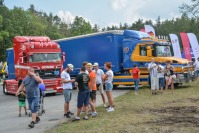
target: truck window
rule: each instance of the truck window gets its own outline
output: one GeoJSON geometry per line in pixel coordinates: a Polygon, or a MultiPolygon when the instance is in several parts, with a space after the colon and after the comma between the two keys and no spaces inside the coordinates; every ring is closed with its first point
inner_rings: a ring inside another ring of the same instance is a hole
{"type": "Polygon", "coordinates": [[[61,61],[61,53],[48,53],[42,54],[44,53],[36,53],[34,54],[29,56],[29,62],[54,62],[61,61]]]}
{"type": "Polygon", "coordinates": [[[140,56],[146,56],[147,52],[146,50],[146,46],[140,46],[140,56]]]}
{"type": "Polygon", "coordinates": [[[171,57],[172,56],[170,48],[170,46],[160,45],[162,46],[156,46],[155,48],[155,52],[156,50],[155,55],[158,57],[171,57]]]}

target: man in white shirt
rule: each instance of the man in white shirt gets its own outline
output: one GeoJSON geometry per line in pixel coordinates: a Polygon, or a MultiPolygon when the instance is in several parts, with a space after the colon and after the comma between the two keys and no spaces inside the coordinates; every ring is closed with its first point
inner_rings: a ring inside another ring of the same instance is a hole
{"type": "Polygon", "coordinates": [[[155,64],[155,60],[156,59],[152,58],[152,62],[150,64],[149,62],[148,69],[150,73],[151,85],[152,95],[156,95],[157,94],[157,90],[159,90],[159,81],[158,74],[157,65],[155,64]]]}
{"type": "Polygon", "coordinates": [[[199,56],[196,61],[195,59],[194,65],[193,63],[195,70],[195,78],[198,78],[199,74],[199,56]]]}
{"type": "Polygon", "coordinates": [[[98,63],[94,63],[93,68],[94,66],[94,70],[93,70],[96,74],[96,82],[97,90],[99,90],[100,94],[101,94],[104,106],[105,108],[106,106],[105,101],[104,90],[103,86],[102,77],[104,74],[103,70],[101,69],[99,69],[99,67],[98,63]]]}
{"type": "Polygon", "coordinates": [[[74,66],[72,64],[68,64],[66,69],[62,71],[64,72],[61,73],[61,81],[63,89],[63,93],[65,98],[64,109],[64,116],[68,118],[70,118],[70,114],[71,115],[75,114],[71,112],[69,110],[69,104],[71,100],[72,96],[72,87],[73,89],[72,85],[72,81],[73,82],[76,80],[71,80],[69,73],[72,71],[73,71],[74,66]]]}

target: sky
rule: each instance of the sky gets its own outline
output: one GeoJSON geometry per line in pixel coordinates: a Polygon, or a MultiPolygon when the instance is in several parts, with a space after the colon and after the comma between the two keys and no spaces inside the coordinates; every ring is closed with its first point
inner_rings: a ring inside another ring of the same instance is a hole
{"type": "Polygon", "coordinates": [[[28,9],[30,6],[30,4],[33,4],[37,10],[41,10],[48,13],[52,12],[54,15],[58,15],[64,22],[69,23],[73,22],[75,16],[80,16],[84,18],[92,24],[92,25],[97,24],[101,27],[109,26],[114,25],[118,26],[121,23],[126,23],[131,24],[140,18],[144,20],[153,19],[151,20],[155,21],[159,15],[162,20],[175,18],[181,16],[181,14],[178,7],[184,2],[189,4],[191,0],[5,0],[4,2],[7,7],[12,9],[15,6],[21,7],[24,9],[28,9]]]}

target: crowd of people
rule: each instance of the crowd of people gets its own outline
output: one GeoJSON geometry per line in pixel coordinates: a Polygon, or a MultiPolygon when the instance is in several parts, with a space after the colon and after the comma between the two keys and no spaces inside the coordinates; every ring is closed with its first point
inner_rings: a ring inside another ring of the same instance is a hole
{"type": "Polygon", "coordinates": [[[85,112],[85,116],[83,118],[84,120],[88,120],[88,115],[90,115],[95,118],[98,114],[95,107],[96,105],[96,92],[98,89],[100,93],[102,98],[104,108],[106,105],[104,93],[104,85],[108,101],[107,112],[111,112],[114,111],[113,99],[112,95],[113,83],[112,85],[113,77],[114,75],[112,69],[111,71],[112,65],[112,63],[108,62],[107,61],[104,65],[105,70],[106,68],[106,72],[105,74],[101,68],[100,70],[98,63],[94,63],[94,66],[90,63],[86,62],[84,62],[80,71],[80,72],[75,79],[71,79],[69,72],[73,71],[73,67],[74,68],[72,64],[68,64],[66,68],[61,74],[61,82],[63,85],[63,92],[65,99],[64,110],[65,112],[64,117],[65,115],[68,119],[69,118],[75,113],[72,113],[69,109],[69,104],[72,97],[72,93],[71,91],[73,87],[72,86],[73,81],[75,84],[75,86],[78,90],[77,105],[77,112],[76,116],[73,121],[77,121],[80,120],[80,114],[85,112]],[[90,113],[89,111],[89,106],[91,109],[90,113]]]}
{"type": "MultiPolygon", "coordinates": [[[[165,88],[165,95],[166,93],[167,95],[169,86],[171,87],[172,93],[174,93],[174,81],[176,77],[174,74],[174,67],[172,66],[170,61],[166,61],[166,65],[167,66],[163,67],[161,62],[158,62],[158,64],[155,63],[155,59],[153,57],[151,63],[148,64],[149,78],[149,82],[150,88],[152,92],[152,95],[156,95],[160,93],[162,94],[163,92],[163,88],[165,88]]],[[[137,65],[135,64],[133,69],[131,73],[133,77],[135,88],[135,95],[138,95],[138,91],[140,79],[140,71],[137,65]]]]}
{"type": "MultiPolygon", "coordinates": [[[[112,62],[107,62],[103,65],[106,70],[106,74],[101,68],[100,70],[98,63],[94,63],[94,66],[90,63],[86,62],[84,62],[79,74],[73,80],[70,76],[70,72],[73,71],[74,67],[72,64],[68,64],[66,68],[62,71],[61,76],[61,81],[63,89],[64,101],[65,99],[64,108],[64,117],[69,118],[71,118],[71,115],[75,115],[69,109],[72,96],[73,82],[78,91],[77,102],[77,112],[76,116],[73,121],[77,121],[80,120],[80,115],[81,113],[85,113],[84,120],[88,120],[88,115],[90,115],[95,118],[98,114],[95,107],[96,107],[96,92],[98,89],[102,97],[103,105],[106,108],[107,112],[112,112],[114,111],[114,107],[112,94],[113,84],[112,85],[113,77],[114,75],[112,69],[111,71],[112,66],[112,62]],[[110,105],[106,106],[106,104],[104,92],[104,86],[106,92],[108,103],[110,105]],[[90,107],[91,111],[89,113],[89,109],[90,107]]],[[[40,121],[40,119],[38,115],[38,108],[40,93],[39,84],[44,82],[43,81],[37,74],[36,75],[33,68],[29,68],[28,70],[28,74],[24,79],[19,87],[17,93],[16,91],[16,96],[18,96],[19,106],[19,117],[21,117],[21,108],[24,107],[26,116],[27,115],[26,102],[26,98],[28,102],[28,106],[31,112],[32,118],[32,119],[31,123],[27,125],[31,128],[40,121]]]]}
{"type": "MultiPolygon", "coordinates": [[[[62,71],[61,76],[61,81],[63,89],[64,101],[65,99],[64,106],[64,117],[71,118],[71,115],[75,115],[70,110],[70,103],[72,96],[73,82],[78,91],[77,100],[77,113],[73,121],[80,121],[80,114],[84,113],[83,120],[88,120],[90,115],[95,118],[98,114],[96,108],[96,91],[99,90],[103,102],[103,106],[106,108],[107,112],[114,112],[114,105],[112,93],[113,85],[112,83],[114,75],[113,71],[111,70],[112,66],[111,62],[104,63],[104,68],[106,69],[106,73],[101,69],[99,67],[98,63],[91,64],[87,62],[83,62],[80,72],[73,80],[70,76],[70,72],[72,72],[74,68],[73,64],[68,64],[66,68],[62,71]],[[108,103],[107,107],[104,92],[104,88],[106,93],[108,103]]],[[[32,121],[28,126],[31,128],[35,127],[33,126],[41,120],[38,116],[38,106],[40,94],[39,85],[41,83],[44,81],[35,73],[33,68],[29,68],[28,75],[24,79],[21,84],[17,92],[16,91],[16,96],[18,96],[19,106],[19,117],[21,117],[21,108],[24,107],[25,113],[27,116],[26,101],[27,98],[29,108],[31,112],[32,117],[32,121]]],[[[166,65],[167,66],[163,67],[161,62],[155,63],[155,59],[153,57],[150,64],[149,62],[148,66],[150,84],[150,88],[153,96],[161,93],[163,93],[163,88],[165,88],[165,94],[167,94],[169,86],[171,87],[172,93],[174,93],[174,81],[176,77],[174,74],[174,68],[171,64],[170,61],[166,61],[166,65]]],[[[131,72],[135,87],[135,95],[138,95],[139,84],[140,80],[140,71],[137,64],[135,64],[131,72]]],[[[194,63],[196,79],[199,74],[199,58],[194,63]]]]}

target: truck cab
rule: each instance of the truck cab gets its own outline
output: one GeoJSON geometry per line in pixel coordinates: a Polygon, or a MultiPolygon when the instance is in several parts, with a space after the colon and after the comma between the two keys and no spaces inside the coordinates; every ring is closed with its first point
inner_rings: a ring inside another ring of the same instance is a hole
{"type": "MultiPolygon", "coordinates": [[[[147,69],[148,65],[151,61],[152,58],[154,58],[156,62],[162,62],[162,65],[165,66],[167,60],[168,61],[169,60],[174,67],[174,72],[177,78],[174,82],[176,85],[181,84],[185,80],[189,80],[188,77],[193,70],[193,69],[190,65],[189,67],[190,62],[187,59],[179,58],[172,56],[171,48],[171,44],[168,40],[164,39],[159,39],[156,37],[152,37],[145,33],[138,31],[129,30],[125,30],[124,32],[123,45],[123,67],[126,72],[130,74],[134,64],[137,64],[140,70],[141,70],[141,74],[140,78],[141,84],[148,84],[147,78],[148,78],[149,73],[147,69]]],[[[126,76],[126,80],[128,79],[129,82],[125,82],[125,84],[132,84],[131,76],[126,76]]],[[[116,76],[116,80],[118,80],[122,81],[122,77],[124,81],[124,79],[125,78],[120,75],[116,76]]],[[[116,82],[116,86],[117,85],[121,84],[121,82],[116,82]]]]}
{"type": "Polygon", "coordinates": [[[62,54],[61,51],[60,46],[56,43],[52,41],[51,41],[49,37],[42,37],[22,36],[16,36],[14,39],[14,43],[13,48],[8,49],[7,51],[8,73],[8,79],[5,80],[3,84],[3,90],[6,95],[8,93],[15,94],[23,80],[28,74],[28,70],[30,67],[34,68],[36,74],[37,74],[42,78],[44,83],[46,87],[45,93],[51,93],[62,92],[62,88],[60,82],[60,75],[63,68],[62,64],[65,59],[65,54],[62,54]]]}

